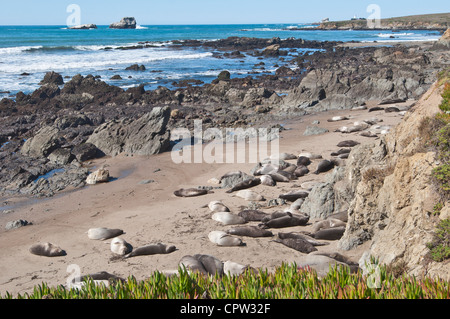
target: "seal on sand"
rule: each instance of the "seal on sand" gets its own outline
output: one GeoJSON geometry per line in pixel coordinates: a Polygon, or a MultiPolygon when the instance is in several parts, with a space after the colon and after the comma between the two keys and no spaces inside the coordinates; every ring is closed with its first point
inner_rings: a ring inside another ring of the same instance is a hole
{"type": "Polygon", "coordinates": [[[291,180],[287,177],[279,173],[279,171],[277,171],[269,174],[275,182],[285,183],[289,183],[290,181],[291,180]]]}
{"type": "Polygon", "coordinates": [[[343,235],[345,231],[346,227],[342,226],[338,227],[320,230],[312,234],[312,235],[315,239],[330,240],[339,240],[343,235]]]}
{"type": "Polygon", "coordinates": [[[310,193],[302,190],[295,190],[297,191],[292,191],[284,194],[280,194],[279,197],[279,198],[284,199],[287,201],[294,202],[299,199],[304,199],[308,197],[310,193]]]}
{"type": "Polygon", "coordinates": [[[262,185],[269,186],[276,186],[276,181],[269,175],[263,175],[260,177],[261,183],[262,185]]]}
{"type": "Polygon", "coordinates": [[[333,228],[335,227],[346,226],[346,223],[338,219],[328,218],[326,220],[320,221],[315,223],[312,227],[312,232],[314,233],[319,231],[320,230],[333,228]]]}
{"type": "Polygon", "coordinates": [[[361,143],[351,140],[345,140],[347,141],[343,141],[337,144],[337,147],[353,147],[360,144],[361,143]]]}
{"type": "Polygon", "coordinates": [[[219,212],[212,215],[212,219],[225,225],[230,225],[245,224],[246,222],[244,218],[240,216],[232,214],[233,213],[227,212],[219,212]]]}
{"type": "Polygon", "coordinates": [[[215,257],[210,255],[197,254],[192,256],[190,255],[185,256],[180,260],[179,265],[186,268],[188,270],[195,272],[199,272],[203,274],[216,275],[222,276],[224,272],[223,266],[223,262],[215,257]]]}
{"type": "Polygon", "coordinates": [[[229,247],[238,246],[243,246],[245,245],[241,239],[237,237],[235,237],[225,232],[221,231],[211,231],[208,235],[209,240],[213,243],[217,244],[219,246],[229,247]]]}
{"type": "Polygon", "coordinates": [[[265,198],[261,195],[253,191],[249,190],[241,190],[235,193],[236,196],[244,199],[247,201],[265,201],[265,198]]]}
{"type": "Polygon", "coordinates": [[[39,243],[30,247],[29,252],[35,255],[49,257],[54,257],[65,256],[66,252],[59,247],[54,245],[51,243],[39,243]]]}
{"type": "Polygon", "coordinates": [[[226,193],[231,193],[237,191],[246,189],[257,186],[261,184],[261,179],[259,178],[251,178],[240,182],[230,189],[231,190],[226,191],[226,193]]]}
{"type": "Polygon", "coordinates": [[[229,208],[222,203],[223,202],[217,201],[211,201],[208,206],[211,211],[216,212],[230,212],[229,208]]]}
{"type": "Polygon", "coordinates": [[[303,156],[299,156],[298,160],[297,161],[297,166],[309,166],[311,163],[311,161],[309,157],[303,156]]]}
{"type": "Polygon", "coordinates": [[[102,227],[100,228],[93,228],[89,229],[87,233],[89,238],[89,239],[96,240],[104,240],[120,236],[124,233],[123,230],[119,229],[111,229],[102,227]]]}
{"type": "Polygon", "coordinates": [[[302,177],[306,175],[310,172],[308,168],[307,167],[303,165],[299,165],[294,172],[294,174],[298,177],[302,177]]]}
{"type": "Polygon", "coordinates": [[[262,228],[255,226],[242,226],[238,227],[235,227],[228,230],[227,229],[227,233],[231,235],[242,236],[257,238],[260,237],[272,237],[273,233],[272,232],[262,228]]]}
{"type": "Polygon", "coordinates": [[[298,238],[296,239],[292,238],[288,238],[282,239],[278,238],[274,240],[274,241],[282,244],[297,251],[308,254],[318,250],[314,246],[305,240],[298,238]]]}
{"type": "Polygon", "coordinates": [[[214,192],[203,189],[190,188],[186,189],[182,188],[183,189],[176,190],[174,193],[175,196],[180,197],[193,197],[205,195],[212,193],[214,192]]]}
{"type": "Polygon", "coordinates": [[[238,213],[238,216],[243,217],[246,222],[255,221],[262,221],[263,219],[264,218],[269,216],[270,215],[266,213],[258,210],[245,210],[238,213]]]}
{"type": "Polygon", "coordinates": [[[231,276],[238,276],[242,274],[248,270],[254,270],[252,267],[244,265],[242,265],[238,263],[230,261],[227,261],[223,263],[223,266],[224,274],[231,276]]]}
{"type": "Polygon", "coordinates": [[[304,240],[308,242],[314,246],[322,246],[329,245],[329,243],[325,242],[320,242],[312,237],[302,233],[296,232],[292,232],[288,233],[278,233],[278,238],[283,239],[291,238],[296,239],[300,239],[304,240]]]}
{"type": "Polygon", "coordinates": [[[132,248],[130,244],[127,243],[124,239],[117,237],[111,241],[111,251],[115,254],[123,256],[131,252],[132,248]]]}
{"type": "Polygon", "coordinates": [[[326,160],[322,160],[318,165],[317,170],[313,173],[317,175],[324,172],[328,172],[329,171],[335,167],[335,165],[333,162],[326,160]]]}
{"type": "Polygon", "coordinates": [[[176,247],[172,245],[172,246],[167,245],[160,243],[156,243],[158,244],[153,244],[137,248],[130,253],[124,256],[124,258],[128,258],[132,257],[149,255],[162,254],[168,254],[175,251],[176,247]]]}
{"type": "Polygon", "coordinates": [[[269,228],[281,228],[290,227],[301,226],[305,226],[309,220],[309,216],[296,215],[290,214],[292,213],[287,213],[287,215],[282,217],[275,218],[261,224],[259,226],[266,229],[269,228]]]}

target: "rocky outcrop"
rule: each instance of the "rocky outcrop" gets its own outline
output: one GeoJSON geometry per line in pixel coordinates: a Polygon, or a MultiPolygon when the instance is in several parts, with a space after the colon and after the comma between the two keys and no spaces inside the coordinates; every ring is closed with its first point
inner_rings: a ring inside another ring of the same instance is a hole
{"type": "MultiPolygon", "coordinates": [[[[413,49],[409,50],[405,49],[381,48],[377,49],[360,51],[356,48],[352,55],[346,50],[338,50],[333,53],[322,53],[317,56],[319,63],[310,63],[315,66],[302,78],[300,85],[282,100],[285,106],[298,109],[307,109],[312,107],[316,110],[341,109],[349,109],[363,104],[368,101],[374,101],[418,99],[432,84],[431,75],[434,71],[427,55],[413,49]],[[340,55],[348,57],[342,60],[331,57],[340,55]]],[[[314,61],[316,54],[310,59],[314,61]]]]}
{"type": "Polygon", "coordinates": [[[59,146],[59,142],[58,137],[59,130],[52,126],[45,126],[37,132],[37,134],[32,138],[27,140],[22,147],[21,152],[23,155],[33,157],[46,157],[54,150],[59,146]]]}
{"type": "Polygon", "coordinates": [[[106,155],[115,156],[122,153],[141,155],[151,155],[160,153],[168,150],[170,141],[170,134],[167,128],[167,124],[169,120],[171,111],[169,107],[158,107],[136,120],[131,120],[127,118],[120,120],[109,121],[97,128],[86,142],[94,145],[106,155]]]}
{"type": "Polygon", "coordinates": [[[97,29],[97,25],[95,24],[84,24],[82,25],[74,26],[67,28],[69,29],[82,30],[97,29]]]}
{"type": "Polygon", "coordinates": [[[450,28],[449,28],[438,41],[437,44],[438,46],[442,46],[445,47],[450,48],[450,28]]]}
{"type": "Polygon", "coordinates": [[[117,22],[110,24],[109,28],[114,29],[136,29],[136,25],[137,25],[136,21],[134,17],[125,17],[119,22],[117,22]]]}

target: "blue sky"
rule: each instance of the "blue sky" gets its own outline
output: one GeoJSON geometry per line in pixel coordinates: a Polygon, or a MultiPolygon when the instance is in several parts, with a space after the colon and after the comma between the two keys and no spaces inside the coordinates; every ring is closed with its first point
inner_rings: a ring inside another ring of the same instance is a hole
{"type": "Polygon", "coordinates": [[[331,0],[270,0],[164,0],[35,0],[16,0],[12,1],[2,1],[0,13],[0,25],[65,25],[70,14],[66,9],[71,4],[77,4],[81,10],[81,24],[94,23],[98,25],[106,25],[119,20],[125,16],[135,16],[139,25],[180,24],[255,24],[315,22],[327,17],[333,20],[341,20],[350,18],[356,15],[360,17],[368,17],[370,13],[365,12],[369,4],[377,4],[381,9],[381,17],[385,18],[408,15],[449,12],[450,6],[447,0],[408,1],[364,0],[335,1],[331,0]]]}

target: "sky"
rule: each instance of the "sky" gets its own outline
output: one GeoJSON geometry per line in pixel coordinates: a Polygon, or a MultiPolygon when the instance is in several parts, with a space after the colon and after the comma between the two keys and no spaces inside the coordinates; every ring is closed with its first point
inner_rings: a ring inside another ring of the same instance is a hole
{"type": "Polygon", "coordinates": [[[450,12],[450,6],[448,0],[430,0],[422,1],[412,0],[408,1],[402,0],[349,0],[345,1],[329,0],[218,0],[75,0],[15,0],[13,1],[2,1],[0,12],[0,25],[66,25],[69,18],[73,18],[75,13],[79,12],[78,21],[82,24],[93,23],[99,25],[108,25],[114,22],[120,21],[122,17],[129,16],[135,17],[139,25],[196,24],[257,24],[317,22],[325,18],[332,20],[346,20],[355,16],[368,18],[371,13],[366,11],[369,5],[376,4],[380,7],[381,18],[386,18],[409,15],[450,12]],[[78,11],[67,10],[71,4],[77,5],[78,11]]]}

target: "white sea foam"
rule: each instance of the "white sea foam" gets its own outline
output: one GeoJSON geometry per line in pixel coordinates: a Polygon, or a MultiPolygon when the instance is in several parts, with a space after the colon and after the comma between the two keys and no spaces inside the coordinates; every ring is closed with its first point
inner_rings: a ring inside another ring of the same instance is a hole
{"type": "Polygon", "coordinates": [[[148,29],[148,27],[145,27],[138,25],[137,24],[136,29],[148,29]]]}

